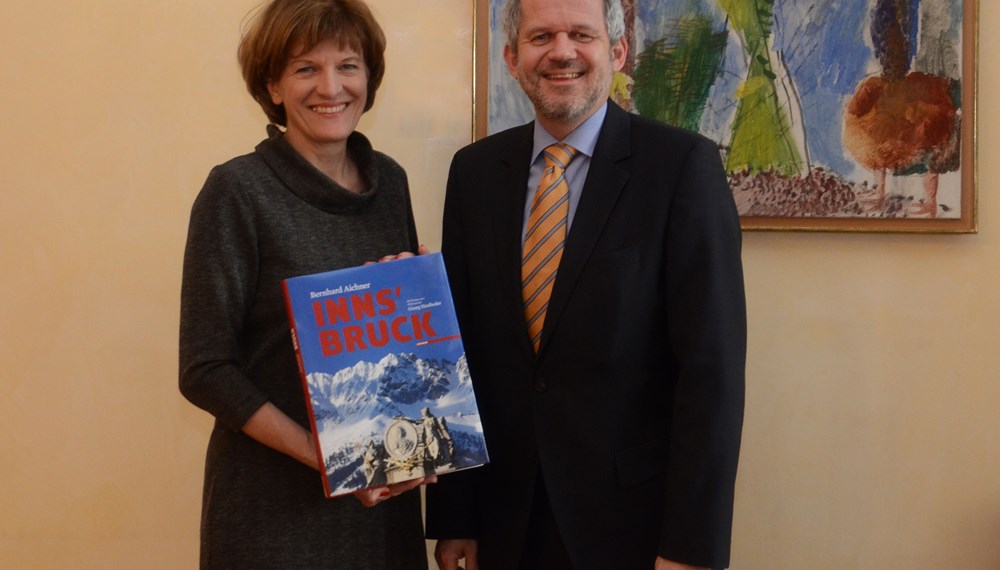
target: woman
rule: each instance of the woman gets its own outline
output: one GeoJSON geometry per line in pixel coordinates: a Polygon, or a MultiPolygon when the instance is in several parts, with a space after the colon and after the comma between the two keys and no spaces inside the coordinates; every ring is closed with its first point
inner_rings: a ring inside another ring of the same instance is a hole
{"type": "Polygon", "coordinates": [[[418,493],[404,493],[425,481],[421,480],[360,492],[353,498],[324,499],[316,455],[291,340],[280,283],[284,278],[362,264],[370,260],[409,255],[418,248],[405,171],[391,158],[373,150],[367,138],[354,131],[361,115],[371,107],[384,72],[384,34],[361,0],[273,0],[259,12],[242,39],[238,54],[247,88],[271,121],[269,136],[251,153],[214,168],[193,205],[184,262],[180,341],[180,388],[185,397],[217,418],[207,450],[202,516],[201,568],[309,568],[400,569],[427,568],[418,493]]]}

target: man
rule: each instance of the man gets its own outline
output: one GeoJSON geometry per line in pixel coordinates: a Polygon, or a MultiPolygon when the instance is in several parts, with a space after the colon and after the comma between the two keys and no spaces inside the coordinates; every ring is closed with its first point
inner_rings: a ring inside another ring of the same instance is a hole
{"type": "Polygon", "coordinates": [[[728,566],[735,476],[742,423],[746,331],[738,218],[716,146],[703,137],[639,118],[606,101],[614,72],[621,69],[627,52],[620,0],[510,0],[505,12],[508,41],[504,54],[507,66],[534,104],[536,121],[484,139],[457,152],[450,170],[444,217],[443,248],[491,458],[489,466],[452,475],[428,489],[428,537],[439,539],[435,556],[443,570],[453,570],[464,557],[467,570],[720,568],[728,566]]]}

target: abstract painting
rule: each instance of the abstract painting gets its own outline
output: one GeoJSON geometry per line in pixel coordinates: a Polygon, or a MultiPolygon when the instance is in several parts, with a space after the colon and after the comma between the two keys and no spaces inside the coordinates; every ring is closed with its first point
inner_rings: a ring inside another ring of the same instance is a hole
{"type": "MultiPolygon", "coordinates": [[[[629,54],[623,70],[615,75],[609,97],[631,112],[702,133],[718,144],[744,229],[967,233],[976,231],[975,137],[977,2],[971,0],[623,0],[629,54]]],[[[504,0],[476,0],[474,137],[479,138],[532,120],[532,107],[504,65],[499,13],[504,0]]]]}

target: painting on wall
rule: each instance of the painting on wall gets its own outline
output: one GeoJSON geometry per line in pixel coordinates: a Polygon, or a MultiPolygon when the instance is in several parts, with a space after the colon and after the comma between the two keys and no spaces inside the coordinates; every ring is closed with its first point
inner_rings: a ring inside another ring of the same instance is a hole
{"type": "MultiPolygon", "coordinates": [[[[975,116],[976,93],[977,1],[967,0],[623,0],[629,54],[623,70],[615,75],[609,97],[631,112],[702,133],[718,144],[744,229],[773,230],[970,233],[976,231],[975,116]]],[[[479,138],[532,120],[532,106],[504,65],[500,11],[504,0],[476,0],[474,138],[479,138]]]]}

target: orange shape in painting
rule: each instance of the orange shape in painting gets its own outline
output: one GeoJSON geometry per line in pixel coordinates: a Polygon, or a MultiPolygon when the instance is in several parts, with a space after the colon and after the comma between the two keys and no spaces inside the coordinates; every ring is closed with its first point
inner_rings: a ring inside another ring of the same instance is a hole
{"type": "Polygon", "coordinates": [[[913,71],[898,81],[887,81],[881,76],[869,77],[861,83],[846,108],[843,137],[845,148],[865,167],[875,170],[897,170],[915,166],[951,144],[956,126],[957,109],[949,93],[949,79],[913,71]]]}

